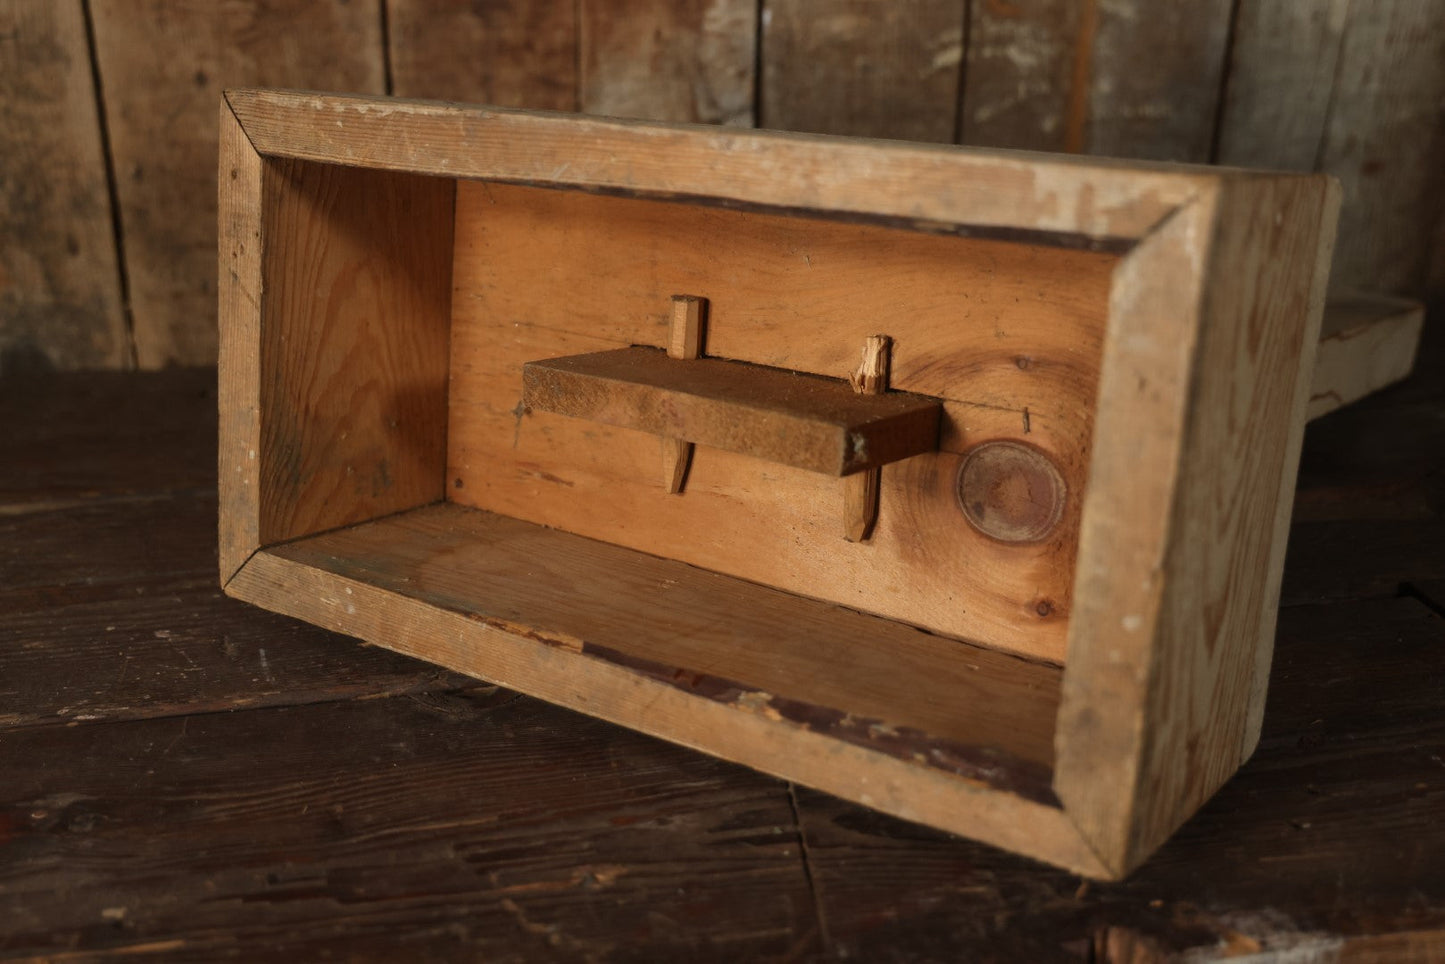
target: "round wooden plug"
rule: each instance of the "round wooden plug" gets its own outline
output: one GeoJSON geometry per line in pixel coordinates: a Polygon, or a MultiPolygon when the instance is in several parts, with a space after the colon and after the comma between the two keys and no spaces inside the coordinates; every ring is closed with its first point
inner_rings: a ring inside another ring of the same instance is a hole
{"type": "Polygon", "coordinates": [[[1061,474],[1048,456],[1036,449],[1014,441],[998,440],[983,443],[969,451],[959,469],[957,488],[958,503],[967,521],[981,533],[1005,543],[1028,543],[1042,541],[1054,530],[1062,517],[1067,489],[1061,474]]]}

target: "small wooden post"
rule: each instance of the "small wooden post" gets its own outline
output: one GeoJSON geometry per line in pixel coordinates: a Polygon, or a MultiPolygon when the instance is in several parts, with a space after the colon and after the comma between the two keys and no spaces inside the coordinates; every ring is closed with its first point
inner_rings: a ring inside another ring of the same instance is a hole
{"type": "MultiPolygon", "coordinates": [[[[864,542],[870,537],[877,518],[881,476],[881,468],[873,468],[844,478],[844,503],[845,537],[849,542],[864,542]]],[[[866,339],[859,368],[849,376],[854,391],[861,394],[883,394],[888,388],[891,357],[891,337],[884,335],[874,335],[866,339]]]]}
{"type": "MultiPolygon", "coordinates": [[[[668,352],[670,358],[685,360],[698,358],[702,355],[707,300],[701,297],[675,294],[672,298],[672,321],[668,352]]],[[[676,494],[682,491],[694,448],[693,443],[665,436],[662,441],[663,484],[668,493],[676,494]]]]}

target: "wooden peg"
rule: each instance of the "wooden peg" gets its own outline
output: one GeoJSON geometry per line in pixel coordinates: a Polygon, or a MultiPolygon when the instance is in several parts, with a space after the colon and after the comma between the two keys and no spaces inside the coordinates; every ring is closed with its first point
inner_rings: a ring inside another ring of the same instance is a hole
{"type": "MultiPolygon", "coordinates": [[[[873,468],[844,478],[844,504],[845,538],[851,542],[862,542],[870,538],[877,519],[881,478],[881,468],[873,468]]],[[[854,391],[860,394],[878,395],[888,391],[891,356],[891,337],[884,335],[874,335],[867,339],[863,348],[860,366],[849,378],[854,391]]]]}
{"type": "MultiPolygon", "coordinates": [[[[707,300],[701,297],[675,294],[672,298],[672,319],[668,350],[669,358],[684,360],[697,359],[703,354],[704,331],[707,300]]],[[[692,443],[677,438],[662,437],[662,467],[664,488],[669,493],[676,494],[682,492],[694,447],[692,443]]]]}

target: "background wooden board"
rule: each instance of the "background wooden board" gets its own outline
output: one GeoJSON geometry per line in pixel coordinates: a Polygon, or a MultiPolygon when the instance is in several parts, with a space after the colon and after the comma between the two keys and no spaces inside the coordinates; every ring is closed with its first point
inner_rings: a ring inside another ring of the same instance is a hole
{"type": "Polygon", "coordinates": [[[20,26],[0,38],[51,37],[20,44],[0,97],[12,148],[2,156],[10,230],[0,240],[0,346],[10,345],[10,364],[116,368],[214,360],[215,302],[211,261],[216,101],[222,85],[272,84],[613,114],[654,119],[765,126],[971,144],[1326,171],[1343,179],[1346,195],[1336,277],[1346,285],[1415,296],[1445,292],[1445,196],[1439,104],[1445,93],[1445,0],[1251,2],[1111,0],[919,0],[881,5],[845,0],[540,1],[355,0],[97,1],[30,5],[10,0],[0,10],[20,26]],[[119,208],[108,211],[106,170],[112,171],[119,208]]]}
{"type": "Polygon", "coordinates": [[[229,86],[262,85],[385,93],[378,0],[229,0],[223,4],[204,0],[94,0],[91,9],[117,193],[138,363],[144,368],[213,362],[216,351],[216,208],[217,106],[221,91],[229,86]]]}
{"type": "Polygon", "coordinates": [[[856,0],[766,0],[762,4],[760,126],[777,129],[942,142],[955,141],[956,109],[963,52],[964,0],[905,0],[881,5],[856,0]]]}
{"type": "Polygon", "coordinates": [[[386,0],[387,45],[392,93],[398,96],[492,104],[500,106],[560,110],[577,110],[578,25],[576,4],[541,0],[479,0],[466,4],[448,0],[386,0]]]}
{"type": "Polygon", "coordinates": [[[0,378],[15,369],[34,367],[89,368],[130,368],[134,362],[124,315],[104,151],[96,104],[82,0],[37,3],[32,0],[3,0],[0,6],[0,129],[4,131],[0,155],[0,378]]]}

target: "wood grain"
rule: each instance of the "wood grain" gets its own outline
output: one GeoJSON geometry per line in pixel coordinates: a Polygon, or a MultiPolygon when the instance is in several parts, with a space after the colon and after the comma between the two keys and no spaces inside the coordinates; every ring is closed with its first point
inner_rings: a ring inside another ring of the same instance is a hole
{"type": "Polygon", "coordinates": [[[959,106],[959,142],[967,145],[1049,151],[1080,150],[1093,41],[1084,29],[1097,15],[1092,3],[1069,0],[970,0],[965,81],[959,106]]]}
{"type": "Polygon", "coordinates": [[[1351,0],[1295,0],[1285,3],[1246,3],[1238,5],[1223,108],[1219,120],[1217,161],[1238,166],[1307,171],[1315,170],[1326,132],[1332,98],[1352,96],[1352,92],[1336,88],[1336,70],[1351,0]]]}
{"type": "Polygon", "coordinates": [[[578,25],[575,4],[535,0],[482,0],[465,4],[447,0],[385,0],[392,85],[391,93],[401,97],[424,98],[539,109],[576,110],[578,106],[578,25]]]}
{"type": "Polygon", "coordinates": [[[1440,105],[1445,96],[1445,18],[1436,4],[1393,0],[1350,7],[1339,57],[1335,92],[1317,168],[1341,179],[1345,200],[1340,228],[1341,243],[1334,266],[1333,284],[1399,293],[1420,293],[1426,282],[1432,236],[1445,208],[1445,176],[1438,158],[1445,155],[1445,125],[1440,122],[1440,105]],[[1400,150],[1403,144],[1418,144],[1418,149],[1400,150]]]}
{"type": "Polygon", "coordinates": [[[4,149],[0,153],[0,376],[25,368],[125,368],[134,364],[125,320],[101,133],[87,43],[82,0],[37,3],[26,0],[0,1],[0,130],[4,131],[4,149]]]}
{"type": "Polygon", "coordinates": [[[1077,235],[1072,242],[1113,247],[1145,236],[1171,212],[1213,181],[1219,173],[1211,168],[1141,163],[1125,165],[1085,158],[1033,156],[917,145],[889,145],[890,164],[878,165],[878,144],[775,132],[655,125],[429,103],[409,103],[380,110],[374,98],[240,89],[228,91],[228,101],[260,154],[436,175],[802,210],[897,220],[901,224],[1006,236],[1077,235]]]}
{"type": "Polygon", "coordinates": [[[907,0],[881,5],[854,0],[765,0],[762,5],[761,97],[760,125],[770,128],[948,143],[954,141],[966,0],[907,0]]]}
{"type": "Polygon", "coordinates": [[[0,936],[8,956],[136,956],[378,960],[396,956],[447,959],[461,954],[506,962],[627,955],[641,947],[672,960],[708,949],[722,959],[765,960],[811,949],[814,916],[787,791],[776,781],[494,688],[463,694],[431,694],[71,728],[43,727],[8,733],[0,743],[6,859],[0,867],[0,936]]]}
{"type": "Polygon", "coordinates": [[[1230,34],[1231,0],[1208,0],[1179,4],[1161,4],[1150,0],[1088,1],[1098,17],[1092,35],[1081,31],[1079,43],[1093,42],[1089,57],[1087,113],[1082,147],[1091,154],[1195,162],[1209,161],[1230,34]]]}
{"type": "Polygon", "coordinates": [[[1217,222],[1202,201],[1193,214],[1217,225],[1209,271],[1219,287],[1184,293],[1174,284],[1165,296],[1159,277],[1181,277],[1178,265],[1201,256],[1201,238],[1182,213],[1132,256],[1115,291],[1113,336],[1128,331],[1121,319],[1163,297],[1184,306],[1201,295],[1197,348],[1153,339],[1133,339],[1127,350],[1154,349],[1156,358],[1121,358],[1119,342],[1106,343],[1097,439],[1130,439],[1128,460],[1115,465],[1108,446],[1095,443],[1078,563],[1080,569],[1060,719],[1056,787],[1083,834],[1119,872],[1138,862],[1224,781],[1253,748],[1263,701],[1289,514],[1337,202],[1327,179],[1232,181],[1223,185],[1217,222]],[[1129,397],[1111,378],[1131,380],[1133,392],[1175,399],[1162,422],[1136,397],[1130,410],[1113,408],[1129,397]],[[1151,494],[1128,479],[1177,472],[1177,481],[1151,494]],[[1098,566],[1149,573],[1141,583],[1097,577],[1098,566]],[[1222,278],[1240,278],[1245,263],[1265,266],[1252,285],[1225,285],[1222,278]],[[1159,382],[1171,378],[1192,381],[1189,406],[1159,382]],[[1141,250],[1178,259],[1171,268],[1139,258],[1141,250]],[[1118,786],[1132,787],[1126,802],[1116,796],[1118,786]],[[1132,544],[1140,559],[1120,554],[1132,544]],[[1108,557],[1096,556],[1107,537],[1108,557]],[[1157,453],[1163,464],[1146,470],[1157,453]]]}
{"type": "Polygon", "coordinates": [[[621,544],[1048,659],[1061,660],[1069,606],[1073,544],[1087,446],[1111,255],[962,239],[882,228],[515,187],[459,184],[450,395],[448,499],[621,544]],[[859,345],[880,329],[895,337],[891,384],[895,389],[946,399],[940,455],[914,458],[884,471],[879,522],[870,543],[839,546],[838,482],[711,449],[695,454],[686,500],[659,499],[656,437],[524,410],[521,369],[528,360],[604,348],[667,343],[669,296],[681,290],[710,298],[708,353],[761,365],[842,377],[854,371],[859,345]],[[957,507],[953,482],[963,453],[980,441],[1021,436],[1048,454],[1073,481],[1074,507],[1050,541],[1030,546],[1003,546],[971,529],[957,507]],[[964,598],[949,574],[961,566],[974,574],[964,598]],[[589,292],[585,300],[556,299],[556,291],[589,292]]]}
{"type": "Polygon", "coordinates": [[[95,0],[90,6],[117,190],[138,362],[144,369],[173,364],[213,364],[216,357],[215,201],[216,103],[222,89],[242,83],[382,93],[385,86],[378,0],[231,0],[220,4],[205,0],[95,0]]]}
{"type": "Polygon", "coordinates": [[[693,122],[748,127],[754,126],[758,5],[757,0],[579,0],[580,22],[579,109],[587,113],[665,121],[693,122]]]}
{"type": "MultiPolygon", "coordinates": [[[[443,180],[300,162],[280,162],[269,172],[263,187],[263,294],[259,356],[259,445],[256,462],[259,544],[263,545],[421,505],[442,498],[447,412],[447,352],[453,183],[443,180]]],[[[250,462],[250,451],[233,445],[222,453],[228,467],[250,462]]]]}
{"type": "Polygon", "coordinates": [[[845,380],[806,375],[788,370],[714,358],[678,362],[659,349],[636,347],[535,361],[523,365],[523,403],[530,412],[548,412],[700,444],[775,463],[834,476],[844,476],[937,450],[942,403],[935,399],[901,392],[865,395],[855,393],[845,380]]]}

